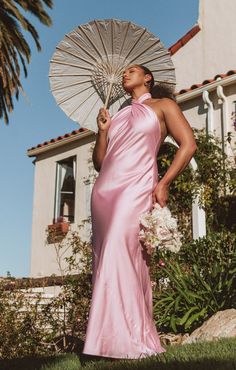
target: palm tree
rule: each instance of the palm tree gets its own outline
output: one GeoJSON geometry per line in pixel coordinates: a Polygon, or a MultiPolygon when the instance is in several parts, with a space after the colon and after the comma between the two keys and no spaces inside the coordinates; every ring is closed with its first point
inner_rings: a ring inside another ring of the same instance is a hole
{"type": "Polygon", "coordinates": [[[38,51],[40,51],[41,47],[39,41],[39,36],[35,28],[22,13],[31,12],[42,23],[49,27],[52,23],[50,16],[45,11],[45,5],[51,9],[53,6],[53,0],[0,0],[0,118],[4,117],[5,124],[9,124],[8,113],[13,110],[13,96],[15,96],[17,100],[19,96],[19,90],[23,91],[23,90],[20,80],[20,74],[22,67],[24,72],[25,77],[27,77],[27,73],[26,62],[30,63],[31,52],[30,48],[22,32],[24,30],[30,33],[34,40],[38,51]]]}

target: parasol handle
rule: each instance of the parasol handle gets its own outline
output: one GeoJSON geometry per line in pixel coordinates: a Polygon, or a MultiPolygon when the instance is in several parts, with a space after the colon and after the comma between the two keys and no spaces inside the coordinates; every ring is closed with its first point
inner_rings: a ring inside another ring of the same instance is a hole
{"type": "Polygon", "coordinates": [[[112,88],[113,84],[113,82],[111,82],[109,86],[108,92],[104,106],[104,109],[107,109],[107,107],[111,93],[112,88]]]}

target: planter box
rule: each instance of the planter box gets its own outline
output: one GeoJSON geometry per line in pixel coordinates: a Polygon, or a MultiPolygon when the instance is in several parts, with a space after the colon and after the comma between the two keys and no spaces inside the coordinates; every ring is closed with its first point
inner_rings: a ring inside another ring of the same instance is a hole
{"type": "Polygon", "coordinates": [[[47,229],[48,231],[48,242],[51,243],[59,242],[65,237],[69,230],[69,226],[70,224],[66,222],[57,222],[55,223],[50,225],[49,224],[47,229]]]}

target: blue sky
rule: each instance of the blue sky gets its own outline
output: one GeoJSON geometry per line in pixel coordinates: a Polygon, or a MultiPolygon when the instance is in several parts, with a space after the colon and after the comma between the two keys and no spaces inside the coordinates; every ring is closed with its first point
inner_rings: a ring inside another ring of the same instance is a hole
{"type": "Polygon", "coordinates": [[[160,38],[165,47],[169,47],[187,32],[198,20],[198,0],[147,0],[143,1],[135,0],[121,0],[117,1],[105,0],[89,0],[85,1],[73,0],[54,0],[54,9],[49,12],[53,21],[53,26],[49,28],[42,25],[32,17],[28,17],[39,31],[42,50],[39,54],[30,36],[26,36],[32,48],[32,55],[31,62],[28,67],[28,77],[22,81],[26,96],[21,95],[18,102],[15,102],[15,108],[10,117],[10,122],[7,127],[2,119],[0,123],[0,171],[1,175],[0,192],[0,275],[5,277],[8,270],[15,277],[29,276],[30,262],[31,235],[34,171],[33,158],[29,158],[26,153],[27,149],[40,143],[79,128],[79,125],[67,118],[63,111],[57,106],[49,88],[48,74],[49,70],[49,63],[56,46],[60,42],[64,35],[79,25],[95,19],[115,18],[124,20],[128,20],[146,28],[160,38]]]}

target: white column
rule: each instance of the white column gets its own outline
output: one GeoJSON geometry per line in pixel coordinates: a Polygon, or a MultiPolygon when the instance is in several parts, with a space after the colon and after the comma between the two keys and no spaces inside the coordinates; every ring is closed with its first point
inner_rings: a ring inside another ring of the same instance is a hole
{"type": "MultiPolygon", "coordinates": [[[[200,207],[199,202],[199,196],[198,196],[193,200],[192,207],[192,227],[193,239],[197,239],[206,235],[206,218],[205,211],[200,207]]],[[[198,167],[195,159],[193,157],[190,162],[190,164],[194,172],[196,172],[198,167]]]]}
{"type": "Polygon", "coordinates": [[[214,132],[214,124],[213,109],[213,105],[210,99],[209,98],[209,92],[206,90],[204,90],[202,94],[202,97],[204,102],[207,106],[207,131],[209,134],[213,134],[214,132]]]}
{"type": "MultiPolygon", "coordinates": [[[[229,119],[230,121],[229,113],[228,102],[223,90],[223,88],[220,84],[218,87],[217,85],[217,95],[219,99],[219,103],[223,104],[222,105],[222,120],[221,124],[222,132],[222,140],[224,144],[224,148],[225,154],[233,156],[232,150],[228,141],[226,140],[228,131],[231,131],[229,127],[229,119]]],[[[218,77],[216,81],[220,81],[222,77],[218,77]]]]}
{"type": "Polygon", "coordinates": [[[193,202],[192,205],[192,227],[193,239],[197,239],[206,235],[206,218],[205,211],[201,208],[199,206],[199,197],[196,197],[193,202]]]}

